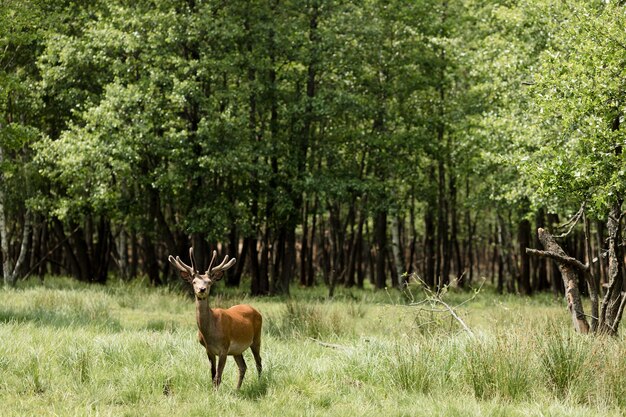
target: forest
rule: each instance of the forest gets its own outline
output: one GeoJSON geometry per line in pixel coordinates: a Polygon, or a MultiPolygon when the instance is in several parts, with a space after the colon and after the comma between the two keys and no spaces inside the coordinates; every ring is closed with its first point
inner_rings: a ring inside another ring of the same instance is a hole
{"type": "Polygon", "coordinates": [[[0,243],[5,287],[27,278],[65,275],[90,284],[145,276],[156,287],[178,280],[166,257],[186,254],[193,245],[199,265],[206,265],[212,249],[239,259],[224,281],[253,295],[290,294],[290,288],[325,285],[330,295],[339,287],[401,288],[412,278],[433,289],[471,288],[484,278],[501,293],[530,294],[548,290],[561,295],[567,282],[555,262],[525,249],[544,250],[537,229],[558,235],[565,252],[593,274],[596,290],[579,279],[575,284],[584,295],[614,283],[620,289],[623,264],[621,228],[626,181],[621,124],[626,104],[626,40],[624,4],[615,1],[435,0],[319,0],[219,1],[213,0],[109,1],[5,0],[0,6],[0,243]]]}
{"type": "Polygon", "coordinates": [[[626,334],[619,330],[626,303],[624,236],[626,71],[626,1],[615,0],[0,0],[0,415],[5,416],[373,416],[515,416],[620,417],[626,414],[626,334]]]}

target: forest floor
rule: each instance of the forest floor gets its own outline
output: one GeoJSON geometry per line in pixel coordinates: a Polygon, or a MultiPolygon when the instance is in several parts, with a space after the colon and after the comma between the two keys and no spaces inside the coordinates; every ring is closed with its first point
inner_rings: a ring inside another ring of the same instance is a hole
{"type": "Polygon", "coordinates": [[[212,306],[224,307],[243,302],[254,305],[264,316],[262,355],[264,363],[264,374],[258,379],[250,351],[244,354],[249,369],[240,392],[235,389],[238,368],[230,357],[227,362],[222,385],[218,390],[212,388],[208,359],[196,336],[194,301],[180,291],[147,287],[140,282],[89,286],[67,279],[49,278],[43,284],[35,281],[22,283],[18,289],[0,290],[0,415],[121,416],[324,416],[622,416],[626,411],[626,346],[623,338],[594,338],[573,334],[564,301],[548,293],[530,297],[496,295],[489,287],[476,294],[451,291],[442,298],[451,306],[462,304],[456,310],[469,332],[439,304],[421,303],[427,296],[416,290],[410,295],[394,290],[385,291],[337,289],[334,299],[326,300],[324,289],[293,289],[292,299],[269,297],[251,298],[218,285],[211,299],[212,306]]]}

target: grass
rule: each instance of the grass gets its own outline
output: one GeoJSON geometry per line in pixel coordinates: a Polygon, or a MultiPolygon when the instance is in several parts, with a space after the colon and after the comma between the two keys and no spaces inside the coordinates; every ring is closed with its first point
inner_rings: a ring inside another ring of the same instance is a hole
{"type": "MultiPolygon", "coordinates": [[[[5,416],[40,415],[156,416],[253,415],[314,416],[322,415],[399,416],[620,416],[626,412],[626,348],[622,337],[608,339],[585,337],[571,333],[569,318],[562,301],[545,294],[532,298],[499,296],[486,289],[459,310],[462,319],[472,328],[476,337],[469,337],[449,315],[408,305],[412,299],[394,291],[338,290],[334,300],[326,300],[324,289],[296,290],[292,300],[271,297],[251,299],[239,291],[218,287],[211,304],[224,307],[241,302],[253,303],[264,315],[263,347],[264,374],[257,379],[250,352],[245,354],[249,369],[241,391],[236,391],[237,366],[229,358],[220,390],[212,389],[208,360],[196,338],[194,304],[181,290],[147,288],[141,283],[114,283],[108,286],[86,286],[67,279],[53,278],[41,283],[27,282],[15,290],[0,290],[0,415],[5,416]]],[[[445,299],[453,305],[468,298],[467,294],[450,292],[445,299]]]]}

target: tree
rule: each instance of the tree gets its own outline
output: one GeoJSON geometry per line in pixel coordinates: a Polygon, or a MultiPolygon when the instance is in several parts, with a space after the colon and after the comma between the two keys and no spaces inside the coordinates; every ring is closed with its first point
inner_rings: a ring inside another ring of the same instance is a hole
{"type": "Polygon", "coordinates": [[[46,2],[30,1],[19,3],[12,2],[0,4],[0,183],[0,253],[4,284],[8,286],[13,286],[26,264],[26,256],[30,246],[33,217],[30,201],[36,193],[39,179],[32,162],[32,146],[40,134],[37,117],[38,109],[40,104],[34,88],[38,75],[35,63],[36,58],[41,48],[41,35],[48,21],[45,15],[46,2]]]}
{"type": "Polygon", "coordinates": [[[609,334],[617,333],[626,300],[622,292],[623,282],[622,274],[623,266],[621,223],[622,206],[625,194],[623,146],[624,134],[620,127],[624,112],[626,100],[623,81],[626,38],[622,25],[623,7],[618,4],[590,4],[581,2],[568,4],[566,8],[552,15],[560,29],[554,41],[542,56],[533,88],[532,110],[541,129],[540,142],[526,173],[536,185],[538,201],[557,208],[581,205],[577,219],[590,217],[605,220],[608,233],[608,277],[607,288],[600,305],[598,301],[602,287],[591,266],[593,257],[588,223],[585,224],[586,238],[586,263],[578,262],[574,256],[568,256],[551,240],[551,235],[540,230],[546,252],[541,254],[557,260],[566,281],[566,292],[577,330],[609,334]],[[586,278],[592,300],[591,325],[588,324],[576,290],[577,279],[574,270],[586,278]]]}

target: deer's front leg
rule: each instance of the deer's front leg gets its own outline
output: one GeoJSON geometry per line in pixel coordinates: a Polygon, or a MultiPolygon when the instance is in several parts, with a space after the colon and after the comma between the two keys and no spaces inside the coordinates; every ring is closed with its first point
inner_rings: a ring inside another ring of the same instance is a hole
{"type": "Polygon", "coordinates": [[[216,371],[216,360],[215,355],[213,355],[207,352],[208,358],[210,362],[211,367],[211,371],[212,381],[214,381],[215,383],[216,371]]]}
{"type": "Polygon", "coordinates": [[[226,363],[227,355],[226,353],[220,353],[219,356],[217,368],[217,372],[215,376],[213,381],[214,385],[216,388],[220,385],[224,368],[226,363]]]}

